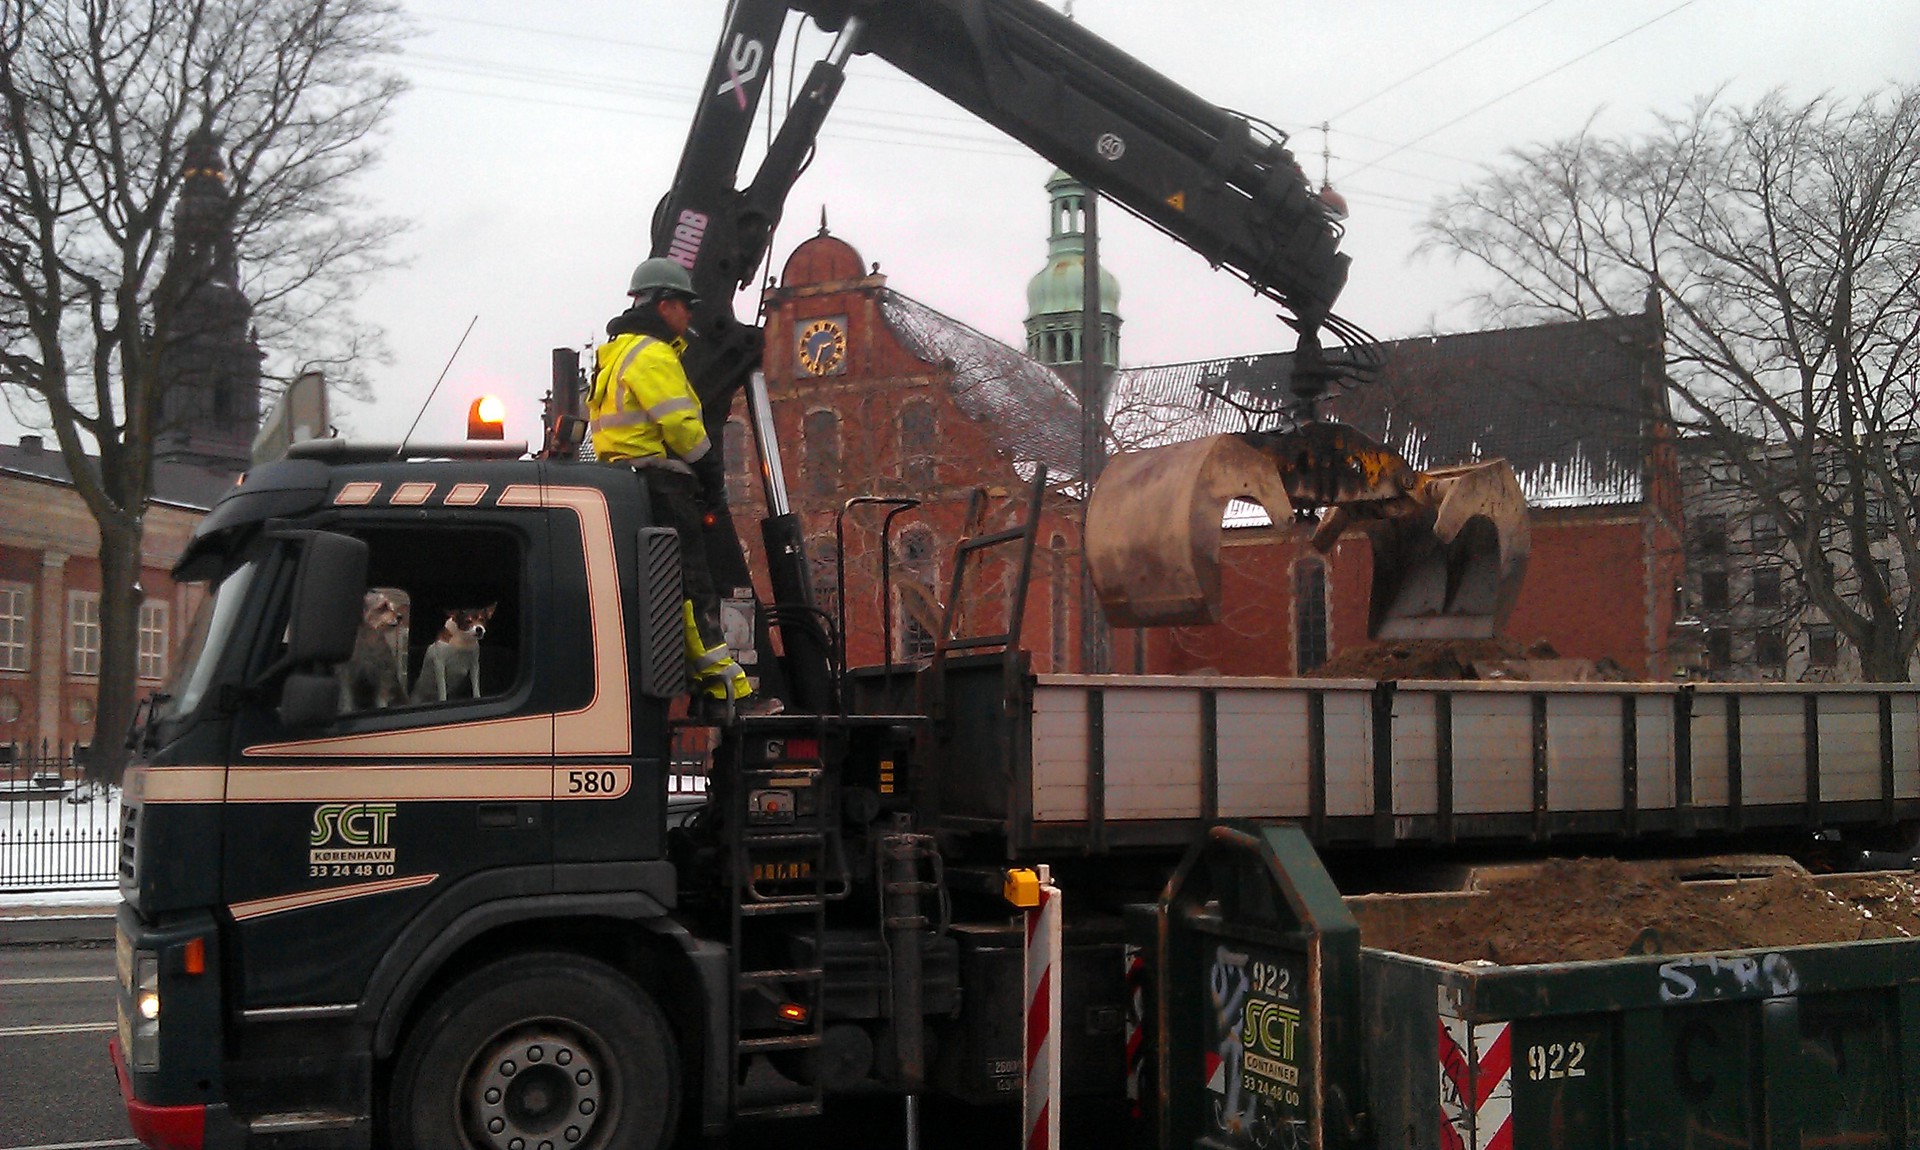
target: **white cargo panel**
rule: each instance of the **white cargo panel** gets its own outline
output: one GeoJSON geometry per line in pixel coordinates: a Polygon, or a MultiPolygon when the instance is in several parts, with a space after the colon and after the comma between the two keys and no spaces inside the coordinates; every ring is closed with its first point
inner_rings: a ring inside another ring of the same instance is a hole
{"type": "Polygon", "coordinates": [[[1920,686],[1797,687],[1770,685],[1581,684],[1405,682],[1382,692],[1370,681],[1126,676],[1037,676],[1033,681],[1029,746],[1012,801],[1035,844],[1090,846],[1186,842],[1196,822],[1240,818],[1312,822],[1323,840],[1548,837],[1572,833],[1679,833],[1820,822],[1833,803],[1849,823],[1920,817],[1920,686]],[[1817,792],[1809,795],[1809,770],[1817,768],[1817,792]]]}

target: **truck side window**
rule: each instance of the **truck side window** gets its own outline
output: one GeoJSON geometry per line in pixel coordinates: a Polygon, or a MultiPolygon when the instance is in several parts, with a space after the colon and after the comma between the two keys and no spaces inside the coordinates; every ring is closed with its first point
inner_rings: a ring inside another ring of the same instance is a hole
{"type": "Polygon", "coordinates": [[[348,716],[401,707],[440,707],[506,694],[519,683],[523,606],[521,546],[512,533],[484,528],[443,528],[408,524],[405,528],[359,528],[350,532],[370,544],[369,585],[363,598],[363,614],[352,657],[334,668],[341,692],[341,715],[348,716]]]}

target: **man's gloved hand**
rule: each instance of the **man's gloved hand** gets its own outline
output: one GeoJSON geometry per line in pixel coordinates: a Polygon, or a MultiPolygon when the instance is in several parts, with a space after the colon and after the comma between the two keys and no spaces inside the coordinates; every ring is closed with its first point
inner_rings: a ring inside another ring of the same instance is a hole
{"type": "Polygon", "coordinates": [[[699,484],[699,498],[708,509],[718,509],[727,505],[724,468],[718,452],[709,451],[704,457],[690,465],[699,484]]]}

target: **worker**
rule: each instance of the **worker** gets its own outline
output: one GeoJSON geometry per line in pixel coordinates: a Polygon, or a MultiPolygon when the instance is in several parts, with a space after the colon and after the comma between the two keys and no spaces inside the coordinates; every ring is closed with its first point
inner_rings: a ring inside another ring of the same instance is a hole
{"type": "Polygon", "coordinates": [[[702,530],[707,509],[725,506],[724,476],[704,424],[700,404],[680,361],[697,297],[687,270],[669,259],[653,257],[638,264],[629,282],[630,307],[607,323],[609,341],[598,349],[596,374],[588,405],[593,446],[598,460],[645,472],[655,523],[672,526],[680,539],[684,590],[683,625],[686,650],[694,681],[696,711],[709,718],[780,713],[780,700],[755,696],[748,678],[726,644],[720,621],[720,603],[707,560],[702,530]]]}

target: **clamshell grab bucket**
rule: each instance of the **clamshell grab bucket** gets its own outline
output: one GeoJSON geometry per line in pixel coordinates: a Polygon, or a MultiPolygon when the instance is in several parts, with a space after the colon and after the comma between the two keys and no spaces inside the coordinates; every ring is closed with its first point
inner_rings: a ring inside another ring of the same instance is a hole
{"type": "Polygon", "coordinates": [[[1383,639],[1487,639],[1499,633],[1516,603],[1530,554],[1530,528],[1525,497],[1510,466],[1503,459],[1427,472],[1415,494],[1415,511],[1367,523],[1374,558],[1368,635],[1383,639]]]}
{"type": "Polygon", "coordinates": [[[1276,524],[1288,521],[1297,505],[1327,509],[1312,543],[1324,553],[1349,526],[1362,526],[1373,546],[1373,574],[1369,612],[1369,636],[1392,639],[1486,638],[1498,634],[1516,602],[1531,547],[1527,503],[1512,470],[1503,459],[1419,472],[1390,450],[1341,424],[1313,424],[1294,432],[1215,436],[1119,455],[1109,462],[1088,502],[1085,545],[1091,576],[1110,625],[1132,627],[1208,624],[1220,619],[1222,520],[1227,503],[1238,497],[1261,504],[1276,524]]]}
{"type": "Polygon", "coordinates": [[[1235,435],[1221,435],[1119,455],[1109,460],[1087,503],[1084,552],[1109,625],[1139,627],[1205,624],[1218,621],[1221,595],[1220,554],[1224,508],[1237,497],[1261,504],[1276,523],[1287,521],[1293,508],[1272,458],[1235,435]]]}

